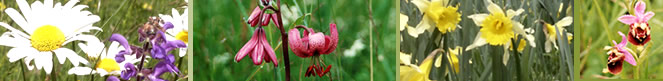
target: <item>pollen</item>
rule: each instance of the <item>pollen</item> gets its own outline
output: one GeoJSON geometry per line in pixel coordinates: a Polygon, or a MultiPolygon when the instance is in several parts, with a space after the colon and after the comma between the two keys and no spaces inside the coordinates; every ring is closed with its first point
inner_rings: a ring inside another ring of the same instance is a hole
{"type": "Polygon", "coordinates": [[[57,49],[61,47],[65,40],[64,34],[60,29],[55,26],[51,25],[45,25],[36,29],[30,38],[32,40],[30,41],[33,48],[37,49],[39,51],[51,51],[57,49]]]}
{"type": "Polygon", "coordinates": [[[120,70],[119,64],[113,59],[107,58],[105,58],[100,61],[98,63],[96,67],[99,68],[103,69],[107,72],[110,72],[120,70]]]}
{"type": "Polygon", "coordinates": [[[188,31],[182,30],[184,31],[179,32],[176,36],[175,38],[178,40],[180,40],[185,43],[189,42],[188,41],[188,31]]]}

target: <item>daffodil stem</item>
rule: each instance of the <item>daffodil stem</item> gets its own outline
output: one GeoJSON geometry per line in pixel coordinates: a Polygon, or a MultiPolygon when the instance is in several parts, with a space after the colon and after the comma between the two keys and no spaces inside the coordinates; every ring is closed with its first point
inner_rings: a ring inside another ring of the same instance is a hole
{"type": "MultiPolygon", "coordinates": [[[[519,48],[517,44],[520,44],[515,42],[517,40],[512,39],[513,43],[512,41],[512,45],[515,51],[516,50],[515,52],[514,50],[514,54],[513,54],[515,58],[512,59],[515,59],[516,63],[515,62],[516,67],[517,71],[516,69],[517,73],[516,73],[518,76],[518,81],[523,81],[523,79],[521,78],[527,78],[523,76],[522,76],[521,72],[522,68],[521,70],[520,57],[518,53],[520,52],[517,51],[517,48],[519,48]]],[[[524,41],[518,41],[521,42],[526,42],[524,41]]]]}

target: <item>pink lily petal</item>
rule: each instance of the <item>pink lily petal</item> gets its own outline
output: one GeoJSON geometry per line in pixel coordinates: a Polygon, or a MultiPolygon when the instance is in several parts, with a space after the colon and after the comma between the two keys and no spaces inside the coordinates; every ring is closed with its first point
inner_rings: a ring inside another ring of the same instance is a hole
{"type": "Polygon", "coordinates": [[[264,13],[263,17],[262,21],[263,20],[261,25],[263,26],[267,26],[270,22],[270,19],[272,19],[271,14],[265,14],[264,13]]]}
{"type": "Polygon", "coordinates": [[[280,21],[277,20],[277,14],[271,14],[271,18],[275,25],[276,26],[280,26],[279,23],[280,25],[280,21]]]}
{"type": "Polygon", "coordinates": [[[295,55],[296,55],[300,57],[308,57],[311,55],[305,55],[309,53],[305,52],[305,50],[308,50],[306,46],[302,43],[302,39],[300,37],[299,30],[295,28],[293,29],[291,29],[288,34],[289,38],[288,36],[288,43],[290,43],[290,47],[295,55]]]}
{"type": "Polygon", "coordinates": [[[638,1],[635,6],[634,9],[636,10],[634,12],[636,16],[642,16],[643,15],[646,8],[646,4],[644,2],[640,1],[638,1]]]}
{"type": "Polygon", "coordinates": [[[637,20],[637,17],[630,15],[624,15],[620,17],[617,19],[621,22],[625,24],[632,24],[636,22],[637,22],[638,18],[637,20]]]}
{"type": "Polygon", "coordinates": [[[250,26],[255,26],[257,25],[259,20],[262,20],[259,18],[263,17],[261,16],[262,14],[262,10],[258,7],[256,7],[251,14],[248,20],[248,23],[252,25],[250,26]]]}
{"type": "Polygon", "coordinates": [[[263,57],[264,53],[263,55],[264,50],[263,45],[265,43],[260,40],[265,40],[267,39],[263,39],[260,37],[264,35],[264,32],[262,28],[257,28],[260,29],[256,31],[259,32],[258,35],[259,36],[257,40],[258,42],[258,43],[255,48],[257,49],[254,49],[254,54],[253,61],[255,65],[260,65],[262,62],[263,57]]]}
{"type": "MultiPolygon", "coordinates": [[[[263,44],[264,44],[263,46],[265,50],[266,54],[267,52],[267,57],[264,58],[266,58],[265,61],[270,62],[268,61],[273,61],[274,66],[277,66],[278,65],[278,61],[275,55],[275,53],[271,46],[269,44],[267,40],[262,40],[263,44]]],[[[261,36],[262,39],[266,39],[266,36],[264,35],[261,36]]],[[[260,49],[259,47],[258,49],[260,49]]]]}
{"type": "Polygon", "coordinates": [[[317,32],[319,33],[316,33],[309,35],[309,46],[312,50],[310,51],[314,51],[319,52],[325,50],[326,50],[327,47],[326,42],[325,37],[323,33],[317,32]]]}
{"type": "Polygon", "coordinates": [[[257,28],[255,33],[254,31],[254,34],[250,40],[242,47],[236,55],[235,57],[235,61],[238,62],[248,54],[251,53],[252,50],[253,52],[254,48],[258,42],[255,40],[257,40],[258,32],[257,33],[258,29],[257,28]]]}
{"type": "Polygon", "coordinates": [[[331,36],[326,36],[329,37],[331,41],[329,42],[328,43],[329,48],[327,48],[328,50],[322,53],[324,54],[328,54],[334,51],[337,46],[338,40],[338,34],[336,24],[332,23],[330,25],[330,30],[331,36]]]}

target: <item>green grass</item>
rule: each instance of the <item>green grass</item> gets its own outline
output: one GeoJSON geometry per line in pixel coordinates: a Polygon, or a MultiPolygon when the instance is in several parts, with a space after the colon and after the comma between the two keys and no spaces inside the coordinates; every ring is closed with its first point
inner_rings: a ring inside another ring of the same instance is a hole
{"type": "MultiPolygon", "coordinates": [[[[138,42],[138,35],[137,30],[141,25],[147,21],[148,17],[154,16],[158,16],[158,14],[171,14],[171,9],[176,8],[181,14],[184,9],[180,7],[187,4],[182,0],[82,0],[77,4],[84,5],[88,5],[88,8],[84,9],[93,13],[102,19],[98,22],[94,23],[94,25],[103,29],[103,31],[93,31],[97,33],[90,33],[96,35],[101,40],[107,40],[111,34],[116,33],[122,34],[129,40],[130,44],[139,45],[143,43],[138,42]],[[150,7],[152,8],[144,8],[144,6],[150,7]]],[[[4,76],[0,76],[0,80],[6,81],[17,80],[26,80],[31,81],[35,80],[38,81],[47,80],[70,81],[75,81],[79,80],[83,81],[98,80],[105,80],[105,78],[101,77],[97,74],[94,76],[81,76],[67,75],[67,71],[74,66],[67,62],[61,65],[58,62],[54,63],[54,67],[51,75],[47,75],[44,71],[38,70],[27,70],[23,64],[25,63],[19,61],[11,63],[6,56],[6,52],[12,48],[4,46],[0,46],[0,73],[4,76]],[[25,68],[25,72],[21,70],[25,68]]],[[[87,55],[80,51],[76,44],[81,42],[76,41],[68,44],[64,47],[69,48],[78,53],[78,55],[87,59],[87,55]]],[[[14,23],[4,11],[4,8],[0,17],[0,22],[5,22],[16,28],[21,28],[14,23]]],[[[188,75],[186,58],[176,58],[177,61],[185,60],[181,64],[177,64],[180,68],[182,76],[188,75]]],[[[0,2],[8,8],[13,8],[18,9],[18,6],[14,0],[1,0],[0,2]]],[[[173,80],[177,77],[166,74],[163,77],[168,80],[173,80]]],[[[69,0],[54,0],[54,3],[60,2],[65,4],[69,0]]],[[[152,67],[157,61],[151,61],[155,63],[148,63],[147,66],[152,67]]],[[[8,30],[0,27],[0,32],[8,31],[8,30]]],[[[29,5],[36,0],[28,0],[29,5]]],[[[91,64],[95,64],[95,61],[88,60],[91,64]]],[[[172,53],[177,53],[177,51],[173,51],[172,53]]],[[[56,58],[52,59],[55,61],[56,58]]]]}
{"type": "MultiPolygon", "coordinates": [[[[287,31],[295,25],[303,25],[328,34],[329,23],[336,23],[338,28],[339,38],[338,46],[335,51],[330,54],[321,56],[325,63],[332,66],[330,74],[323,77],[304,77],[305,66],[310,65],[311,58],[303,58],[295,56],[291,51],[289,54],[292,80],[333,80],[354,80],[363,81],[370,80],[373,73],[373,80],[380,81],[391,81],[395,80],[395,58],[396,40],[396,34],[393,32],[396,28],[396,20],[394,10],[396,10],[395,1],[373,1],[371,2],[363,0],[283,0],[281,6],[298,11],[294,13],[299,15],[284,15],[284,25],[287,31]],[[356,40],[359,41],[364,47],[355,51],[349,51],[356,40]],[[291,24],[299,19],[301,19],[299,23],[291,24]],[[372,14],[369,13],[369,7],[372,7],[372,14]],[[371,22],[375,22],[373,26],[371,22]],[[352,53],[356,55],[348,55],[352,53]]],[[[236,53],[250,38],[253,33],[254,27],[250,27],[245,22],[252,10],[256,7],[259,0],[199,0],[194,3],[194,43],[194,76],[196,81],[209,81],[264,80],[285,80],[284,62],[281,50],[279,30],[272,24],[265,27],[267,38],[272,47],[279,50],[275,50],[279,62],[279,66],[275,67],[270,63],[264,63],[261,65],[255,65],[249,61],[246,61],[251,59],[246,56],[240,63],[233,60],[236,53]]]]}

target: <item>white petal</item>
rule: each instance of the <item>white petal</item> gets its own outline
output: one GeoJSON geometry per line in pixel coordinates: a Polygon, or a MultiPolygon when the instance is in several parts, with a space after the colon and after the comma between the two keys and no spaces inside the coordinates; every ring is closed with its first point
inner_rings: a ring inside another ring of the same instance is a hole
{"type": "Polygon", "coordinates": [[[548,40],[546,40],[545,45],[545,52],[547,52],[547,53],[551,51],[552,47],[552,42],[548,40]]]}
{"type": "Polygon", "coordinates": [[[40,55],[35,55],[38,56],[35,60],[35,64],[38,69],[40,68],[44,68],[42,69],[48,74],[50,74],[52,70],[53,65],[52,58],[52,53],[50,52],[40,52],[40,55]]]}
{"type": "Polygon", "coordinates": [[[487,8],[490,13],[504,13],[504,12],[498,5],[493,3],[493,2],[489,0],[485,0],[488,2],[487,8]]]}
{"type": "Polygon", "coordinates": [[[412,0],[414,1],[410,1],[421,11],[424,11],[428,9],[430,2],[427,0],[412,0]]]}
{"type": "Polygon", "coordinates": [[[479,32],[475,38],[474,43],[470,45],[467,47],[465,48],[468,48],[464,51],[467,51],[477,47],[482,46],[486,44],[487,44],[486,40],[481,37],[479,36],[481,36],[481,32],[479,32]]]}
{"type": "Polygon", "coordinates": [[[400,15],[400,19],[399,17],[400,21],[399,26],[400,27],[400,31],[403,31],[404,30],[406,25],[407,25],[408,19],[409,19],[407,15],[401,14],[400,15]]]}
{"type": "MultiPolygon", "coordinates": [[[[37,28],[31,27],[29,27],[28,23],[23,16],[14,9],[12,8],[7,8],[5,11],[9,17],[24,30],[27,32],[31,32],[35,30],[37,28]]],[[[13,31],[16,32],[21,32],[19,31],[13,31]]],[[[7,28],[6,26],[5,28],[7,28]]]]}
{"type": "Polygon", "coordinates": [[[3,33],[0,37],[0,45],[12,47],[31,47],[31,45],[28,39],[26,39],[22,37],[17,38],[11,37],[12,32],[7,32],[3,33]]]}
{"type": "Polygon", "coordinates": [[[486,17],[490,15],[488,14],[474,14],[467,17],[470,18],[471,18],[477,26],[480,26],[481,25],[483,20],[485,20],[486,17]]]}
{"type": "Polygon", "coordinates": [[[558,27],[562,27],[571,25],[573,22],[573,18],[571,17],[564,17],[564,18],[556,22],[558,23],[555,23],[555,26],[558,27]]]}
{"type": "Polygon", "coordinates": [[[508,45],[511,45],[509,41],[507,44],[503,45],[504,49],[502,50],[504,51],[503,58],[502,60],[504,65],[507,65],[508,64],[509,56],[510,54],[508,50],[510,46],[508,45]]]}
{"type": "Polygon", "coordinates": [[[179,51],[179,55],[180,57],[184,57],[187,53],[187,49],[185,48],[180,48],[179,51]]]}
{"type": "Polygon", "coordinates": [[[40,54],[38,53],[35,54],[31,54],[27,55],[27,57],[23,60],[29,71],[30,70],[31,70],[35,68],[35,67],[33,64],[32,66],[30,62],[36,57],[39,57],[36,55],[40,54]]]}
{"type": "MultiPolygon", "coordinates": [[[[27,21],[30,21],[32,12],[30,6],[27,2],[26,0],[16,0],[19,7],[21,11],[25,17],[26,22],[27,21]]],[[[19,26],[21,26],[20,24],[19,26]]],[[[25,26],[27,26],[26,24],[25,26]]]]}
{"type": "Polygon", "coordinates": [[[75,35],[77,36],[73,36],[66,40],[63,44],[64,46],[64,44],[68,44],[68,43],[73,41],[80,40],[88,42],[89,41],[91,42],[100,41],[96,36],[92,35],[75,35]]]}
{"type": "Polygon", "coordinates": [[[97,72],[88,67],[74,67],[72,68],[68,71],[68,74],[81,75],[88,75],[92,73],[96,73],[97,72]]]}
{"type": "Polygon", "coordinates": [[[101,74],[100,75],[100,76],[104,76],[108,74],[108,72],[105,72],[107,71],[101,68],[96,68],[97,73],[101,74]]]}
{"type": "Polygon", "coordinates": [[[76,53],[70,50],[69,51],[59,50],[64,48],[60,48],[58,49],[52,51],[55,53],[55,54],[60,64],[64,64],[64,63],[66,60],[66,55],[70,54],[74,54],[76,53]],[[69,52],[70,51],[72,52],[69,52]]]}
{"type": "Polygon", "coordinates": [[[39,52],[35,49],[30,47],[21,47],[17,48],[13,48],[11,49],[7,52],[7,57],[8,57],[10,62],[14,62],[19,60],[25,57],[30,56],[34,54],[36,54],[39,52]]]}
{"type": "Polygon", "coordinates": [[[45,7],[53,8],[53,0],[44,0],[44,3],[45,7]]]}
{"type": "Polygon", "coordinates": [[[507,10],[507,18],[513,18],[513,16],[517,16],[523,12],[524,12],[524,9],[518,9],[517,11],[509,10],[507,10]]]}

